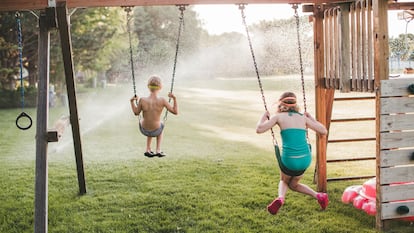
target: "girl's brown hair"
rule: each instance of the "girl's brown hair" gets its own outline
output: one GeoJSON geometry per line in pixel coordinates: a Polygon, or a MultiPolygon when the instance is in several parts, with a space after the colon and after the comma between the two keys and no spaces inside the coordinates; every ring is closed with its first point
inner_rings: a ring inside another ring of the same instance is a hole
{"type": "Polygon", "coordinates": [[[284,92],[279,99],[278,110],[276,111],[281,112],[285,112],[294,111],[299,112],[300,109],[296,102],[296,95],[292,92],[284,92]]]}

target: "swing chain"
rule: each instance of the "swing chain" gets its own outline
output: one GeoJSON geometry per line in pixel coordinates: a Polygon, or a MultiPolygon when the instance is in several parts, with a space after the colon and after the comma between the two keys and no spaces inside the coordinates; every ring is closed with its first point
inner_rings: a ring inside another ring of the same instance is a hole
{"type": "MultiPolygon", "coordinates": [[[[172,75],[170,89],[170,93],[173,93],[175,79],[177,62],[178,60],[179,46],[180,44],[181,34],[183,30],[184,24],[184,11],[186,10],[186,6],[188,5],[177,5],[178,8],[180,12],[179,22],[179,26],[178,31],[176,43],[175,55],[174,59],[172,75]]],[[[163,119],[165,123],[167,121],[168,111],[168,110],[164,112],[166,113],[165,114],[163,119]]],[[[169,98],[169,103],[171,102],[171,98],[169,98]]]]}
{"type": "Polygon", "coordinates": [[[130,61],[131,71],[133,86],[133,92],[135,97],[137,96],[136,85],[135,74],[133,58],[132,38],[131,33],[131,29],[130,22],[132,19],[132,17],[130,13],[132,12],[132,8],[128,6],[129,7],[124,7],[124,11],[128,14],[126,16],[127,24],[127,28],[129,43],[130,61]]]}
{"type": "MultiPolygon", "coordinates": [[[[294,16],[296,20],[296,21],[297,40],[299,59],[300,67],[301,81],[303,98],[304,110],[304,112],[308,112],[307,111],[306,97],[305,90],[304,71],[303,66],[302,51],[300,39],[300,20],[299,15],[297,10],[298,8],[298,4],[292,4],[292,8],[294,9],[294,16]]],[[[306,132],[306,136],[309,146],[311,145],[310,143],[308,131],[306,132]]]]}
{"type": "MultiPolygon", "coordinates": [[[[248,41],[251,54],[253,62],[255,69],[256,74],[258,83],[260,90],[265,111],[268,112],[268,109],[265,97],[262,83],[260,77],[257,63],[253,48],[252,42],[250,36],[249,30],[246,22],[246,18],[244,10],[246,4],[237,4],[239,5],[239,9],[241,12],[242,19],[245,29],[248,41]]],[[[277,146],[278,144],[272,127],[271,129],[270,129],[273,140],[273,144],[277,146]]]]}
{"type": "Polygon", "coordinates": [[[294,9],[294,16],[296,21],[297,41],[299,58],[300,66],[301,82],[302,86],[302,90],[304,106],[304,112],[307,112],[305,89],[304,72],[303,65],[302,50],[301,46],[300,35],[300,20],[298,12],[298,4],[292,4],[292,8],[294,9]]]}
{"type": "Polygon", "coordinates": [[[173,92],[175,75],[176,73],[176,69],[178,57],[181,34],[184,24],[184,12],[186,8],[186,5],[179,5],[177,6],[180,11],[179,24],[177,39],[176,44],[175,56],[173,66],[173,70],[171,82],[170,90],[171,94],[173,92]]]}

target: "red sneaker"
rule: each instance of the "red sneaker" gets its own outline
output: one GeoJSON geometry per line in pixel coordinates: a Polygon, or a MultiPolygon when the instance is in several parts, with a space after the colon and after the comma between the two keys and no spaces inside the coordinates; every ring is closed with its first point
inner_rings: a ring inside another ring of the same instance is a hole
{"type": "Polygon", "coordinates": [[[274,215],[277,214],[277,213],[279,209],[283,204],[284,203],[284,199],[279,197],[272,201],[272,203],[270,203],[267,207],[268,210],[270,214],[274,215]]]}
{"type": "Polygon", "coordinates": [[[327,207],[329,203],[328,194],[324,193],[319,193],[317,194],[317,198],[319,205],[320,205],[322,210],[325,210],[327,207]]]}

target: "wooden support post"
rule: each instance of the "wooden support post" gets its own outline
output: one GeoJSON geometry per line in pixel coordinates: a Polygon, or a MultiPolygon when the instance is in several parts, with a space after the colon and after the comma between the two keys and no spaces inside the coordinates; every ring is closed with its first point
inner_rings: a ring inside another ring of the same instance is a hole
{"type": "MultiPolygon", "coordinates": [[[[333,104],[335,99],[334,95],[335,93],[335,89],[325,89],[325,111],[326,121],[326,125],[325,125],[328,130],[328,134],[329,136],[329,131],[332,120],[332,116],[333,104]]],[[[326,137],[326,144],[328,140],[328,137],[326,137]]],[[[327,145],[327,143],[325,146],[326,149],[327,145]]]]}
{"type": "Polygon", "coordinates": [[[57,3],[57,7],[56,9],[58,25],[61,43],[62,52],[65,71],[66,84],[69,103],[70,119],[72,130],[76,161],[79,190],[79,194],[86,194],[86,185],[84,171],[82,149],[79,125],[79,120],[77,108],[76,94],[75,87],[74,74],[74,70],[72,54],[72,48],[68,18],[66,3],[67,2],[63,1],[57,3]]]}
{"type": "Polygon", "coordinates": [[[55,17],[47,14],[52,12],[51,11],[41,12],[39,19],[39,45],[38,49],[39,53],[39,75],[37,107],[36,147],[36,156],[35,179],[35,199],[34,222],[34,229],[35,233],[43,233],[47,232],[48,218],[48,162],[47,158],[48,136],[47,126],[48,124],[48,113],[49,73],[50,33],[49,29],[55,25],[50,25],[50,19],[55,17]]]}
{"type": "MultiPolygon", "coordinates": [[[[314,12],[314,17],[313,21],[314,25],[314,52],[315,67],[314,65],[315,81],[316,117],[322,124],[326,125],[326,113],[325,92],[323,87],[324,69],[324,41],[323,24],[324,14],[322,5],[315,5],[314,12]]],[[[316,151],[317,155],[316,157],[315,178],[317,185],[317,191],[326,191],[327,187],[326,170],[326,137],[317,137],[316,144],[316,151]]]]}
{"type": "MultiPolygon", "coordinates": [[[[377,157],[376,166],[376,189],[381,191],[380,179],[381,173],[380,169],[381,160],[380,162],[381,144],[380,146],[381,136],[380,130],[381,124],[380,120],[381,118],[381,114],[380,92],[381,80],[387,80],[389,75],[388,64],[389,55],[388,34],[388,0],[373,0],[374,29],[374,78],[375,76],[374,85],[376,93],[376,119],[377,117],[376,126],[376,159],[377,157]]],[[[382,193],[377,191],[376,198],[376,225],[377,229],[382,230],[384,227],[384,222],[382,219],[382,212],[381,205],[382,193]]]]}

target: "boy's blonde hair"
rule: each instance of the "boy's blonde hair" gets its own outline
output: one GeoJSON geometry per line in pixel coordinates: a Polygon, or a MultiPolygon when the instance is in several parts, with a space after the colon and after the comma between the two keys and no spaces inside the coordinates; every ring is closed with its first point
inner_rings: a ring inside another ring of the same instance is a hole
{"type": "Polygon", "coordinates": [[[162,85],[161,79],[160,77],[156,75],[152,75],[148,80],[148,84],[147,85],[151,92],[152,91],[153,91],[161,89],[162,85]]]}
{"type": "Polygon", "coordinates": [[[282,94],[279,100],[278,108],[278,112],[285,112],[294,111],[299,112],[300,109],[296,102],[296,95],[292,92],[286,92],[282,94]]]}

